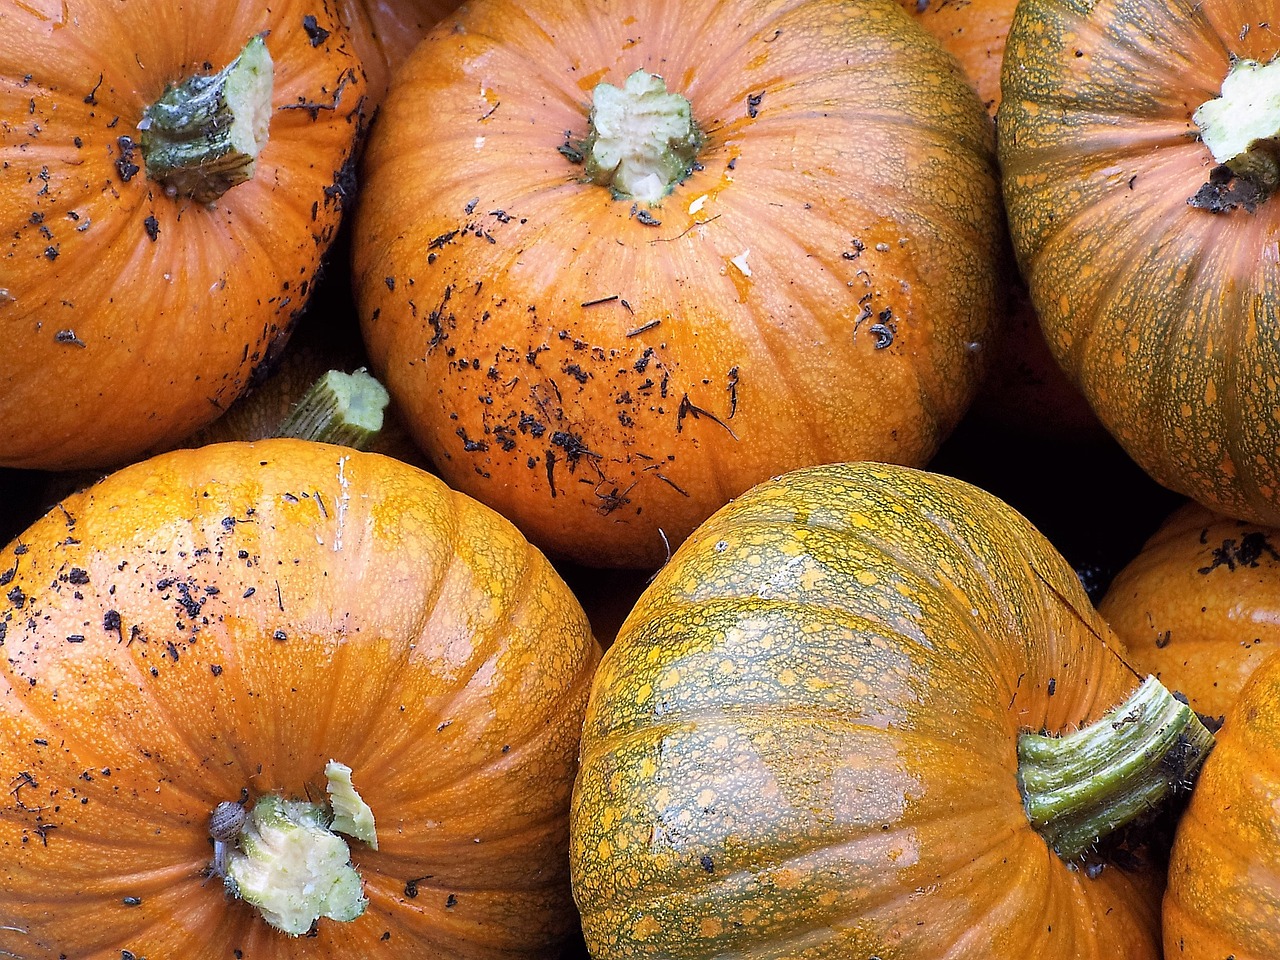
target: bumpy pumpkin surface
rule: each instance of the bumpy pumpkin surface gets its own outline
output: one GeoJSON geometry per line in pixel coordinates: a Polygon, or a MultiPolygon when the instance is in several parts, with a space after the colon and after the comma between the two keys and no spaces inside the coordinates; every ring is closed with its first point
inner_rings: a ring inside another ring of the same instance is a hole
{"type": "Polygon", "coordinates": [[[1197,711],[1216,718],[1227,714],[1248,677],[1269,657],[1280,651],[1280,531],[1224,517],[1192,503],[1170,516],[1132,561],[1116,576],[1098,610],[1125,642],[1129,661],[1136,669],[1157,675],[1168,688],[1182,692],[1197,711]]]}
{"type": "Polygon", "coordinates": [[[956,56],[983,103],[994,118],[1000,100],[1000,73],[1008,30],[1016,3],[1012,0],[969,0],[959,3],[948,0],[898,0],[901,6],[915,15],[918,21],[951,53],[956,56]]]}
{"type": "Polygon", "coordinates": [[[1029,0],[1018,4],[1006,50],[998,136],[1008,219],[1020,264],[1051,347],[1104,424],[1138,463],[1159,482],[1222,513],[1268,524],[1280,524],[1280,463],[1275,439],[1280,430],[1280,341],[1275,337],[1280,281],[1280,201],[1236,203],[1214,179],[1222,176],[1192,117],[1200,106],[1217,97],[1235,62],[1270,62],[1280,49],[1273,27],[1280,19],[1277,0],[1029,0]],[[1212,198],[1191,204],[1207,188],[1212,198]]]}
{"type": "MultiPolygon", "coordinates": [[[[1007,269],[1012,278],[1006,289],[1008,318],[993,346],[986,377],[974,405],[973,414],[1017,431],[1082,440],[1103,433],[1077,386],[1066,377],[1047,347],[1041,327],[1024,285],[1011,261],[1007,269]]],[[[958,61],[994,121],[1000,101],[1000,76],[1006,42],[1016,3],[1010,0],[898,0],[958,61]]]]}
{"type": "Polygon", "coordinates": [[[598,649],[578,604],[544,559],[507,522],[423,472],[383,456],[299,441],[277,440],[174,452],[125,469],[55,508],[0,554],[0,772],[8,786],[0,817],[0,953],[37,960],[61,958],[444,958],[553,957],[574,923],[566,870],[567,811],[581,719],[598,649]],[[211,878],[210,814],[221,801],[325,797],[325,763],[343,762],[376,821],[378,847],[350,844],[369,906],[352,922],[319,919],[312,936],[287,937],[211,878]]]}
{"type": "Polygon", "coordinates": [[[404,66],[371,135],[354,238],[354,282],[373,368],[405,412],[416,437],[451,484],[496,507],[545,548],[588,564],[653,567],[718,505],[767,477],[804,464],[865,457],[922,464],[958,419],[972,395],[992,323],[999,210],[987,118],[951,59],[891,0],[758,2],[754,0],[511,2],[473,4],[440,24],[404,66]],[[615,199],[610,188],[584,181],[583,151],[596,84],[619,85],[642,67],[686,99],[702,140],[691,173],[658,203],[615,199]]]}
{"type": "Polygon", "coordinates": [[[1171,960],[1269,960],[1280,955],[1280,821],[1275,814],[1280,802],[1280,779],[1275,758],[1280,735],[1280,658],[1272,657],[1254,672],[1228,713],[1214,749],[1203,766],[1188,807],[1179,823],[1171,858],[1163,910],[1165,956],[1171,960]]]}
{"type": "Polygon", "coordinates": [[[640,599],[601,664],[588,708],[571,824],[573,882],[588,945],[596,958],[882,958],[886,960],[953,958],[1153,958],[1158,956],[1158,920],[1149,881],[1109,866],[1096,876],[1066,866],[1029,825],[1019,791],[1016,741],[1020,730],[1060,732],[1095,718],[1124,698],[1137,682],[1069,567],[1027,521],[990,496],[957,480],[896,467],[859,463],[802,470],[761,485],[722,509],[689,538],[640,599]]]}
{"type": "Polygon", "coordinates": [[[48,468],[117,465],[150,449],[160,449],[214,418],[233,401],[306,302],[315,270],[336,229],[350,184],[345,172],[359,127],[364,84],[360,64],[329,0],[247,4],[233,0],[31,3],[8,0],[0,4],[0,221],[4,238],[0,245],[0,324],[5,360],[0,366],[0,465],[48,468]],[[227,68],[252,38],[261,35],[272,62],[273,85],[266,111],[269,130],[251,177],[210,202],[167,193],[144,156],[144,111],[173,85],[227,68]]]}

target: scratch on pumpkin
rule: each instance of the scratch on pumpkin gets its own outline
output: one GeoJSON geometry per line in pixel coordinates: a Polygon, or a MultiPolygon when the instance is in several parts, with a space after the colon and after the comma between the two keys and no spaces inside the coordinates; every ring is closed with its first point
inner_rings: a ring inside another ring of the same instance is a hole
{"type": "Polygon", "coordinates": [[[337,477],[340,487],[340,492],[337,499],[336,512],[336,528],[333,546],[334,553],[340,551],[342,547],[342,538],[349,499],[349,482],[345,475],[345,464],[349,460],[349,456],[343,456],[338,461],[338,470],[337,477]]]}

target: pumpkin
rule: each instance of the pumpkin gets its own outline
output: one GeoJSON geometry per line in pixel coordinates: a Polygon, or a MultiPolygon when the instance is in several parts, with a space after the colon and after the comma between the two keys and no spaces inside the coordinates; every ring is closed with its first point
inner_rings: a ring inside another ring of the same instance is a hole
{"type": "Polygon", "coordinates": [[[1280,955],[1280,836],[1275,810],[1280,803],[1280,780],[1276,773],[1275,749],[1280,736],[1280,658],[1272,656],[1252,674],[1227,714],[1214,749],[1202,769],[1189,804],[1179,823],[1172,851],[1163,910],[1165,957],[1181,960],[1266,960],[1280,955]]]}
{"type": "MultiPolygon", "coordinates": [[[[908,960],[1000,958],[1158,957],[1157,877],[1075,859],[1127,810],[1154,801],[1093,802],[1045,816],[1047,793],[1127,792],[1120,766],[1145,764],[1136,741],[1107,759],[1076,752],[1077,736],[1101,744],[1127,732],[1164,741],[1145,758],[1153,784],[1182,776],[1209,739],[1188,708],[1164,692],[1164,710],[1128,698],[1139,680],[1117,654],[1122,647],[1089,604],[1071,570],[1026,520],[991,496],[958,480],[896,466],[861,463],[808,468],[759,485],[715,514],[687,540],[640,598],[599,666],[588,707],[571,816],[571,870],[588,948],[594,958],[881,957],[908,960]],[[1073,841],[1053,823],[1058,814],[1072,823],[1073,841]],[[1053,736],[1104,717],[1070,736],[1053,736]]],[[[1153,679],[1139,686],[1138,701],[1160,688],[1153,679]]]]}
{"type": "Polygon", "coordinates": [[[1157,481],[1221,513],[1268,525],[1280,523],[1280,463],[1274,439],[1280,429],[1280,357],[1275,336],[1280,269],[1280,206],[1267,195],[1280,179],[1269,144],[1280,129],[1280,111],[1263,107],[1277,81],[1279,43],[1268,25],[1280,17],[1280,3],[1225,0],[1082,4],[1069,0],[1028,0],[1017,7],[1006,48],[998,139],[1008,219],[1016,252],[1051,349],[1121,446],[1157,481]]]}
{"type": "Polygon", "coordinates": [[[1245,681],[1261,663],[1280,649],[1280,537],[1275,529],[1233,520],[1191,502],[1171,515],[1132,561],[1118,573],[1098,608],[1109,624],[1125,641],[1129,662],[1137,669],[1157,675],[1167,686],[1183,693],[1198,712],[1215,718],[1227,714],[1245,681]]]}
{"type": "Polygon", "coordinates": [[[363,160],[363,196],[353,230],[353,283],[373,369],[404,413],[410,430],[448,483],[499,509],[545,550],[587,565],[651,568],[724,501],[773,474],[810,463],[866,457],[923,464],[966,408],[981,370],[995,305],[998,214],[989,122],[951,59],[893,2],[806,0],[779,8],[743,0],[698,0],[679,9],[651,1],[499,2],[473,4],[441,23],[413,53],[387,96],[363,160]]]}
{"type": "Polygon", "coordinates": [[[281,343],[308,296],[318,264],[332,238],[351,185],[349,163],[362,118],[363,76],[346,34],[328,2],[248,4],[224,0],[184,3],[137,0],[126,5],[77,0],[69,3],[9,4],[0,15],[0,146],[4,276],[0,280],[0,321],[8,358],[0,370],[0,465],[53,469],[115,465],[173,443],[219,414],[245,389],[255,368],[281,343]]]}
{"type": "Polygon", "coordinates": [[[340,0],[339,13],[349,29],[366,71],[370,103],[375,106],[384,96],[392,76],[416,45],[437,22],[460,5],[460,0],[340,0]]]}
{"type": "Polygon", "coordinates": [[[37,960],[65,957],[302,958],[374,957],[553,958],[575,924],[567,876],[567,811],[582,713],[599,650],[580,607],[543,557],[507,521],[412,466],[378,455],[294,439],[177,450],[124,469],[56,507],[0,553],[0,627],[6,656],[0,664],[0,769],[9,785],[0,822],[0,953],[37,960]]]}

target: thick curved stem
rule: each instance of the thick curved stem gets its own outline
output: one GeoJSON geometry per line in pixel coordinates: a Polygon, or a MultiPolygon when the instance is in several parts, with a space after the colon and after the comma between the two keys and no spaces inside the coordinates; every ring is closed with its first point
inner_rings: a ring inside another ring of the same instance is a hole
{"type": "Polygon", "coordinates": [[[1093,724],[1060,738],[1025,732],[1018,738],[1019,784],[1029,821],[1064,860],[1075,860],[1108,834],[1152,811],[1172,792],[1188,787],[1213,743],[1213,737],[1188,705],[1176,699],[1158,680],[1150,676],[1127,701],[1093,724]]]}
{"type": "Polygon", "coordinates": [[[668,92],[662,78],[639,70],[629,76],[621,89],[605,82],[594,88],[589,133],[581,147],[587,176],[592,182],[611,188],[614,198],[656,204],[691,173],[702,138],[692,119],[689,101],[681,95],[668,92]]]}
{"type": "Polygon", "coordinates": [[[161,183],[168,195],[188,197],[202,203],[213,203],[230,188],[252,178],[257,157],[268,140],[274,66],[262,36],[254,36],[231,63],[215,74],[193,76],[168,90],[145,110],[139,126],[141,147],[148,179],[161,183]]]}

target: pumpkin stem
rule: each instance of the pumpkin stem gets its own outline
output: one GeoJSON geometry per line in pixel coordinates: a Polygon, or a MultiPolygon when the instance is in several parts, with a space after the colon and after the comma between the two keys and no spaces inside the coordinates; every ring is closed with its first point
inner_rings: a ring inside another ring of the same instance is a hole
{"type": "Polygon", "coordinates": [[[333,808],[308,801],[287,800],[275,795],[261,796],[243,819],[243,824],[234,840],[224,841],[223,864],[215,863],[215,872],[223,876],[227,892],[257,907],[265,920],[279,931],[295,936],[306,934],[321,917],[346,922],[361,916],[367,905],[360,876],[351,864],[348,844],[335,831],[351,834],[377,848],[372,813],[351,784],[351,768],[331,760],[325,768],[333,808]]]}
{"type": "Polygon", "coordinates": [[[275,436],[297,438],[348,446],[357,449],[368,449],[376,439],[383,426],[383,415],[390,398],[382,384],[362,368],[350,374],[331,369],[315,381],[275,432],[275,436]]]}
{"type": "Polygon", "coordinates": [[[1188,705],[1177,699],[1154,677],[1148,677],[1128,700],[1091,725],[1060,738],[1024,732],[1018,740],[1019,784],[1029,821],[1063,860],[1074,861],[1108,834],[1154,810],[1170,793],[1188,788],[1197,769],[1212,747],[1213,737],[1188,705]]]}
{"type": "Polygon", "coordinates": [[[680,94],[668,92],[661,77],[638,70],[629,76],[621,89],[603,81],[594,88],[589,133],[582,146],[586,175],[592,182],[611,188],[614,198],[656,204],[691,173],[702,138],[692,119],[690,102],[680,94]]]}
{"type": "Polygon", "coordinates": [[[213,203],[230,188],[253,177],[256,158],[267,142],[273,84],[273,63],[262,36],[253,36],[232,62],[213,75],[197,74],[168,89],[144,111],[139,127],[141,149],[148,179],[161,183],[167,195],[187,197],[201,203],[213,203]]]}
{"type": "Polygon", "coordinates": [[[1199,129],[1201,138],[1215,160],[1243,181],[1250,193],[1251,207],[1265,199],[1280,186],[1280,57],[1264,65],[1254,60],[1238,60],[1232,66],[1222,85],[1221,96],[1205,102],[1194,113],[1192,119],[1199,129]]]}

